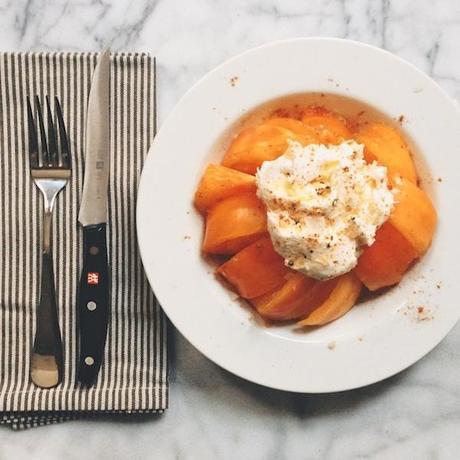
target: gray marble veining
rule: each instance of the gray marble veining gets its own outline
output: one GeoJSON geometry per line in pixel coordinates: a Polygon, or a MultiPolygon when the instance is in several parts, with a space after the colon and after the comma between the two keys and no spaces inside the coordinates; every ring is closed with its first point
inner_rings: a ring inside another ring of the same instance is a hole
{"type": "MultiPolygon", "coordinates": [[[[457,326],[438,348],[407,371],[379,384],[347,393],[326,395],[297,395],[266,389],[246,382],[220,369],[201,355],[176,332],[172,332],[171,406],[165,415],[158,417],[80,421],[19,433],[0,428],[0,459],[80,459],[85,457],[103,459],[313,459],[457,459],[460,445],[460,330],[457,326]]],[[[273,40],[301,36],[333,36],[354,39],[383,47],[410,61],[436,79],[452,97],[460,99],[460,2],[453,0],[165,0],[150,1],[107,0],[0,0],[0,48],[5,50],[97,50],[108,44],[115,50],[147,50],[158,56],[158,70],[160,123],[187,88],[214,66],[245,49],[273,40]]]]}

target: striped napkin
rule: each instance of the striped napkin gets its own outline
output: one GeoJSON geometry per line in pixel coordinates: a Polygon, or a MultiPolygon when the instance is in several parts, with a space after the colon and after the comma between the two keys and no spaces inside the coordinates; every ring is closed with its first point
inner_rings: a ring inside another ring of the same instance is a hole
{"type": "Polygon", "coordinates": [[[104,359],[96,386],[89,389],[81,387],[76,380],[77,341],[76,320],[76,293],[82,262],[82,232],[77,220],[84,175],[84,129],[91,78],[97,61],[97,53],[0,53],[0,421],[18,429],[46,424],[98,413],[162,412],[168,405],[166,326],[162,312],[146,280],[137,248],[135,225],[135,207],[138,182],[144,159],[155,132],[155,60],[146,54],[113,54],[111,68],[111,165],[109,189],[109,232],[108,239],[112,286],[111,316],[104,359]],[[52,241],[59,316],[64,348],[65,371],[62,383],[54,389],[46,390],[35,387],[29,379],[29,366],[39,292],[42,220],[42,197],[29,175],[25,98],[34,94],[58,96],[62,106],[72,153],[72,179],[57,198],[53,220],[52,241]]]}

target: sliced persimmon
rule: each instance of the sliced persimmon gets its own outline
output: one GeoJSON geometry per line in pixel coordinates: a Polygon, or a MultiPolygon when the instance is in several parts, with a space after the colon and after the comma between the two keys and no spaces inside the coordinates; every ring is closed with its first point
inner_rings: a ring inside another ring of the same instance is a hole
{"type": "Polygon", "coordinates": [[[422,256],[427,250],[431,244],[437,221],[437,213],[427,194],[415,184],[404,178],[399,178],[394,184],[396,193],[395,198],[396,203],[388,220],[407,240],[411,245],[419,256],[422,256]]]}
{"type": "Polygon", "coordinates": [[[266,125],[277,126],[288,129],[296,133],[302,133],[304,129],[302,122],[294,118],[278,116],[269,118],[264,122],[266,125]]]}
{"type": "Polygon", "coordinates": [[[297,119],[285,117],[275,117],[269,119],[264,122],[268,125],[276,126],[287,129],[292,133],[289,139],[296,141],[305,146],[311,144],[319,142],[319,137],[315,130],[311,127],[306,125],[297,119]]]}
{"type": "Polygon", "coordinates": [[[366,161],[370,162],[374,161],[387,168],[389,178],[392,183],[394,177],[400,176],[415,184],[417,183],[417,178],[415,166],[409,149],[405,141],[396,129],[386,124],[377,122],[372,122],[361,126],[354,136],[357,142],[365,145],[364,154],[366,161]]]}
{"type": "Polygon", "coordinates": [[[326,114],[313,114],[305,115],[302,119],[303,124],[313,129],[318,137],[321,144],[338,144],[352,137],[351,133],[344,122],[337,116],[332,113],[326,114]]]}
{"type": "Polygon", "coordinates": [[[266,218],[266,212],[262,203],[253,192],[229,197],[219,202],[212,207],[207,214],[205,234],[202,249],[206,252],[213,254],[234,254],[257,240],[267,231],[266,218]]]}
{"type": "Polygon", "coordinates": [[[203,214],[218,202],[230,196],[248,192],[255,192],[256,188],[255,177],[226,167],[221,165],[209,164],[206,169],[201,179],[194,197],[194,203],[197,209],[203,214]]]}
{"type": "MultiPolygon", "coordinates": [[[[258,167],[265,161],[270,161],[276,159],[285,152],[288,146],[288,140],[296,141],[306,145],[314,142],[314,137],[307,129],[303,129],[300,122],[298,122],[304,132],[298,133],[280,125],[280,123],[269,122],[243,129],[233,141],[230,146],[223,160],[222,164],[227,167],[249,174],[255,174],[258,167]]],[[[292,120],[293,123],[298,120],[292,120]]]]}
{"type": "Polygon", "coordinates": [[[249,174],[254,174],[259,166],[266,160],[273,160],[285,152],[287,145],[287,140],[291,132],[281,127],[264,124],[246,128],[242,130],[232,142],[222,162],[223,165],[249,174]]]}
{"type": "Polygon", "coordinates": [[[269,236],[265,236],[237,253],[233,257],[218,268],[217,273],[225,278],[239,295],[244,298],[249,299],[263,295],[276,289],[284,283],[286,275],[291,271],[284,263],[284,259],[274,250],[271,240],[269,236]]]}
{"type": "Polygon", "coordinates": [[[354,305],[361,292],[362,284],[358,277],[352,271],[333,280],[335,284],[327,298],[304,319],[296,323],[300,326],[320,326],[326,324],[335,320],[347,313],[354,305]]]}
{"type": "Polygon", "coordinates": [[[365,248],[359,258],[355,271],[358,277],[367,288],[372,291],[399,283],[410,265],[419,256],[407,239],[390,223],[386,222],[377,230],[374,243],[370,246],[365,248]]]}
{"type": "Polygon", "coordinates": [[[261,316],[267,319],[281,321],[296,319],[304,316],[313,310],[325,300],[331,291],[334,285],[334,281],[319,282],[300,273],[294,273],[289,275],[287,280],[281,288],[273,292],[251,300],[251,302],[261,316]]]}

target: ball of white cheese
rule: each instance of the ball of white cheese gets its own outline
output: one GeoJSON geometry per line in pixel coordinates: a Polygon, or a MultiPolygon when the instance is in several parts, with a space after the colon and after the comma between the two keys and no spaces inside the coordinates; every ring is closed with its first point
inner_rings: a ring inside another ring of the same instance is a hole
{"type": "Polygon", "coordinates": [[[375,163],[367,164],[363,156],[363,146],[353,141],[347,141],[337,145],[309,145],[305,147],[295,142],[290,142],[287,151],[276,160],[263,162],[256,175],[258,194],[267,207],[268,229],[276,251],[285,259],[286,265],[316,279],[323,280],[335,277],[348,272],[355,267],[363,246],[370,245],[374,242],[376,230],[388,219],[394,203],[393,193],[389,190],[386,168],[375,163]]]}

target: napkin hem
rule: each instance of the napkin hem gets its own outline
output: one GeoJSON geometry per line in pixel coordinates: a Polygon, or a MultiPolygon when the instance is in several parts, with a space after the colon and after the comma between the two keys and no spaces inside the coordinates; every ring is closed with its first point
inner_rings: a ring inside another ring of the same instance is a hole
{"type": "Polygon", "coordinates": [[[5,395],[3,400],[0,404],[0,415],[24,412],[26,413],[45,412],[93,412],[116,411],[120,412],[146,410],[163,410],[168,408],[169,396],[169,383],[153,387],[135,387],[113,388],[98,389],[90,388],[85,395],[79,398],[74,389],[68,389],[62,392],[56,391],[59,396],[55,399],[53,407],[49,407],[49,401],[45,398],[34,407],[21,410],[18,407],[28,407],[24,400],[30,393],[26,390],[5,395]]]}
{"type": "Polygon", "coordinates": [[[91,412],[85,411],[76,411],[72,412],[64,411],[57,412],[41,411],[28,413],[26,412],[21,412],[4,414],[0,420],[0,425],[6,426],[16,431],[32,428],[46,426],[74,420],[95,418],[100,416],[109,415],[117,415],[121,416],[126,415],[159,415],[165,413],[164,409],[149,409],[145,410],[123,411],[95,411],[91,412]]]}

